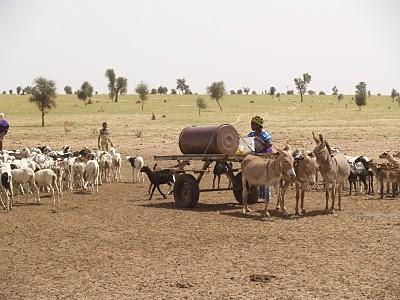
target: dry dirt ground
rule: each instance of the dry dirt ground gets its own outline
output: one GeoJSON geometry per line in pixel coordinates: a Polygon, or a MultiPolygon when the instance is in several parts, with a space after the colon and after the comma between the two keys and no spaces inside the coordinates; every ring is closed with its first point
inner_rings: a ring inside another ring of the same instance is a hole
{"type": "MultiPolygon", "coordinates": [[[[126,163],[123,169],[123,183],[108,184],[100,187],[100,194],[89,195],[79,191],[64,194],[58,213],[52,213],[52,198],[44,197],[41,205],[20,203],[10,212],[0,211],[0,299],[323,299],[400,299],[400,200],[363,195],[349,197],[346,190],[343,202],[344,211],[324,215],[324,194],[320,191],[311,191],[306,194],[306,206],[308,213],[302,217],[294,216],[294,193],[292,189],[287,195],[287,207],[291,216],[287,219],[273,212],[270,218],[260,217],[264,203],[255,204],[253,213],[243,215],[231,192],[202,193],[198,204],[194,209],[177,209],[171,195],[165,201],[157,192],[151,201],[147,200],[147,184],[132,184],[130,167],[126,163]]],[[[210,185],[212,177],[208,174],[203,184],[210,185]]],[[[227,185],[226,178],[221,185],[227,185]]]]}

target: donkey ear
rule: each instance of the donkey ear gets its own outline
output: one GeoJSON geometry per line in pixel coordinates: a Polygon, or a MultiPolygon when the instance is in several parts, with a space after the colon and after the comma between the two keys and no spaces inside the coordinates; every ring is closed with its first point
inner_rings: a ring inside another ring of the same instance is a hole
{"type": "Polygon", "coordinates": [[[291,147],[290,147],[289,143],[287,143],[284,148],[283,150],[286,151],[291,151],[291,147]]]}
{"type": "Polygon", "coordinates": [[[324,140],[322,134],[319,134],[319,138],[320,142],[324,142],[324,140]]]}
{"type": "Polygon", "coordinates": [[[328,142],[328,141],[325,140],[324,143],[330,154],[332,154],[332,151],[330,146],[328,142]]]}
{"type": "Polygon", "coordinates": [[[313,138],[317,145],[318,144],[319,144],[320,141],[317,139],[314,132],[312,132],[313,138]]]}

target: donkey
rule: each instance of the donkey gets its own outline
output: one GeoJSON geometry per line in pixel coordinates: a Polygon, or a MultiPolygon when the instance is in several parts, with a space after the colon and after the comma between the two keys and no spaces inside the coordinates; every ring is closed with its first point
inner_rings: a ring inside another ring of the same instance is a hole
{"type": "MultiPolygon", "coordinates": [[[[283,150],[277,149],[278,155],[273,159],[267,159],[254,155],[247,155],[243,160],[241,164],[243,193],[243,213],[245,214],[249,211],[251,211],[248,206],[248,190],[253,186],[259,187],[262,186],[274,186],[277,195],[278,203],[280,203],[280,207],[285,215],[287,215],[283,200],[281,197],[280,184],[283,173],[290,177],[294,177],[297,176],[293,167],[294,163],[294,159],[290,152],[290,147],[287,146],[288,150],[283,150]]],[[[269,217],[268,208],[268,199],[265,202],[265,208],[263,214],[269,217]]]]}
{"type": "Polygon", "coordinates": [[[327,141],[323,139],[322,133],[319,135],[319,139],[316,138],[313,131],[313,138],[317,145],[313,151],[316,156],[317,162],[320,168],[321,173],[324,179],[325,183],[326,201],[325,212],[329,211],[333,213],[335,210],[335,202],[336,190],[338,193],[338,202],[339,210],[343,209],[341,208],[341,193],[343,185],[348,178],[350,174],[350,167],[346,159],[342,153],[338,152],[332,154],[332,151],[327,141]],[[329,194],[329,187],[331,183],[331,206],[328,210],[329,194]]]}
{"type": "Polygon", "coordinates": [[[315,156],[312,152],[308,153],[301,151],[297,150],[292,154],[295,160],[294,165],[294,169],[297,177],[290,177],[284,174],[282,175],[282,179],[284,183],[282,187],[282,198],[284,203],[284,196],[288,187],[291,183],[295,183],[296,191],[296,203],[295,214],[300,216],[299,209],[299,201],[301,197],[301,211],[303,215],[307,212],[304,208],[304,198],[307,185],[314,185],[317,171],[317,165],[315,156]]]}

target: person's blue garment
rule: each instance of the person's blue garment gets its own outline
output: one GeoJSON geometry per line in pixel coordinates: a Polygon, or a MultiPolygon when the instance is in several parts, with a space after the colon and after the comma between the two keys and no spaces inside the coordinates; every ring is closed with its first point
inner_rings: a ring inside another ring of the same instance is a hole
{"type": "MultiPolygon", "coordinates": [[[[264,142],[268,142],[266,143],[272,144],[272,136],[269,132],[264,129],[261,130],[260,139],[264,142]]],[[[260,153],[268,153],[272,152],[272,147],[266,147],[261,150],[262,151],[257,151],[260,153]]],[[[254,137],[256,136],[255,131],[251,131],[247,136],[248,137],[254,137]]]]}
{"type": "Polygon", "coordinates": [[[0,132],[2,132],[7,133],[9,128],[9,122],[8,124],[7,120],[3,119],[1,120],[0,121],[0,132]]]}

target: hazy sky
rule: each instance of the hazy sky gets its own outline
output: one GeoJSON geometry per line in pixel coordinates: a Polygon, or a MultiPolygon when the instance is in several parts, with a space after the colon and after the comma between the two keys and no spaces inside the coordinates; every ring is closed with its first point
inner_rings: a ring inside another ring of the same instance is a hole
{"type": "Polygon", "coordinates": [[[199,1],[181,0],[148,0],[144,1],[100,0],[91,1],[79,0],[0,0],[0,90],[15,89],[17,85],[31,85],[34,78],[41,76],[55,80],[60,93],[67,84],[76,89],[86,80],[90,81],[98,92],[105,92],[107,83],[104,75],[106,68],[114,68],[118,76],[128,77],[129,93],[139,81],[145,81],[152,87],[163,85],[173,89],[176,85],[176,78],[185,77],[193,92],[204,93],[207,85],[214,81],[223,80],[228,91],[248,86],[252,90],[260,91],[273,85],[280,91],[294,88],[293,78],[307,72],[312,75],[311,90],[330,92],[333,84],[343,93],[353,93],[355,84],[364,80],[371,92],[389,94],[392,88],[400,89],[400,1],[394,0],[275,0],[203,0],[199,1]]]}

